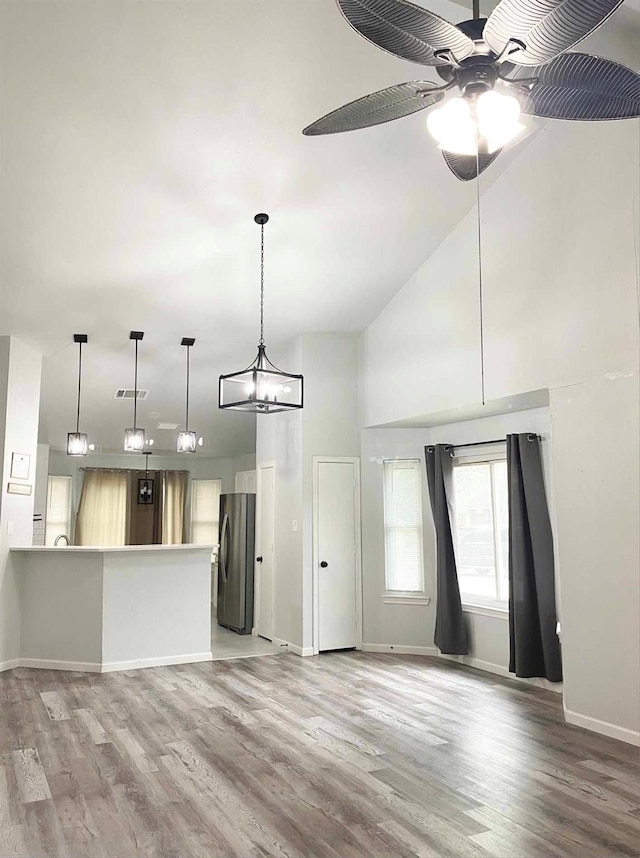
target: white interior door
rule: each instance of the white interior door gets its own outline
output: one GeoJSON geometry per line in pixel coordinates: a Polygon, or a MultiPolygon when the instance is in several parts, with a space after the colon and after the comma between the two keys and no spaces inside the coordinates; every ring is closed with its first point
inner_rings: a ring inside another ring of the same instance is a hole
{"type": "Polygon", "coordinates": [[[275,465],[260,466],[258,473],[257,514],[258,530],[256,544],[256,567],[258,590],[258,611],[257,634],[272,641],[274,633],[273,607],[274,575],[275,571],[274,560],[275,491],[275,465]]]}
{"type": "Polygon", "coordinates": [[[319,651],[357,647],[358,641],[358,614],[357,605],[358,577],[357,536],[359,524],[358,505],[358,470],[356,461],[318,461],[316,465],[316,522],[317,526],[316,559],[317,601],[316,612],[318,632],[317,645],[319,651]]]}

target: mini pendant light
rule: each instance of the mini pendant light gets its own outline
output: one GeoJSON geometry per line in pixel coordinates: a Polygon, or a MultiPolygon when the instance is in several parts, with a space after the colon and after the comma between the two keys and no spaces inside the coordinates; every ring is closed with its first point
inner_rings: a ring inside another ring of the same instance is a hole
{"type": "Polygon", "coordinates": [[[241,371],[219,376],[219,408],[246,411],[262,414],[299,409],[303,408],[303,375],[287,373],[275,367],[267,357],[264,339],[264,226],[269,220],[268,214],[260,213],[253,218],[261,229],[260,329],[260,337],[257,356],[250,366],[241,371]]]}
{"type": "Polygon", "coordinates": [[[138,494],[137,503],[143,505],[150,505],[154,503],[154,479],[149,477],[148,457],[153,454],[150,452],[145,452],[145,478],[138,480],[138,494]]]}
{"type": "Polygon", "coordinates": [[[67,434],[67,454],[73,456],[83,456],[87,454],[88,446],[88,439],[87,434],[79,432],[80,412],[81,390],[82,358],[82,345],[88,342],[88,336],[85,334],[74,334],[74,342],[78,344],[78,384],[77,407],[77,416],[76,431],[67,434]]]}
{"type": "Polygon", "coordinates": [[[137,331],[130,331],[130,339],[135,342],[135,358],[134,381],[133,416],[133,427],[125,429],[124,444],[124,450],[127,452],[143,452],[145,444],[145,434],[144,429],[138,428],[136,424],[137,418],[137,397],[138,391],[137,387],[138,371],[138,342],[143,339],[144,333],[137,331]]]}
{"type": "Polygon", "coordinates": [[[197,444],[196,431],[189,431],[189,401],[190,379],[190,348],[195,344],[195,338],[185,338],[181,340],[181,345],[186,347],[187,362],[186,379],[186,398],[185,421],[185,430],[178,433],[177,444],[177,453],[195,453],[197,444]]]}

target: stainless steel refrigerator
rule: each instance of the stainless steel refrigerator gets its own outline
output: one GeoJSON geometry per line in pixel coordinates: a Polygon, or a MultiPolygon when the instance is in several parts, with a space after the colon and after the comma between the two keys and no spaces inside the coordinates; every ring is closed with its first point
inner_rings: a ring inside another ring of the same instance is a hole
{"type": "Polygon", "coordinates": [[[218,624],[241,634],[250,634],[252,630],[254,599],[255,505],[255,494],[233,493],[220,495],[220,523],[217,616],[218,624]]]}

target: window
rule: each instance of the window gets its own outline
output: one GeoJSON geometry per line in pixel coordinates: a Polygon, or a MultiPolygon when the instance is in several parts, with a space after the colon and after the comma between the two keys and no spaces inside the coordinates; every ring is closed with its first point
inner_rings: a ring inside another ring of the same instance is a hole
{"type": "Polygon", "coordinates": [[[69,544],[71,540],[72,476],[48,476],[47,501],[45,528],[45,546],[53,546],[57,537],[63,535],[67,537],[69,544]]]}
{"type": "MultiPolygon", "coordinates": [[[[190,542],[196,544],[210,544],[217,545],[218,541],[219,513],[221,486],[221,479],[196,479],[191,482],[190,542]]],[[[214,548],[214,554],[218,552],[214,548]]]]}
{"type": "Polygon", "coordinates": [[[386,589],[388,593],[422,594],[424,589],[421,487],[422,472],[420,460],[386,460],[383,465],[384,473],[384,508],[386,575],[386,589]]]}
{"type": "Polygon", "coordinates": [[[464,459],[454,464],[454,482],[456,530],[456,559],[460,591],[463,604],[505,608],[508,600],[508,522],[507,467],[503,454],[480,461],[464,459]]]}

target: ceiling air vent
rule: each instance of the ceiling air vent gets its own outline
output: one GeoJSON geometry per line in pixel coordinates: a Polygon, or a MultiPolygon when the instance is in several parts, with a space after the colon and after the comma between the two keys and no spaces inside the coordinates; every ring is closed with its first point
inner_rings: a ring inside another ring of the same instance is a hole
{"type": "Polygon", "coordinates": [[[176,430],[180,424],[176,423],[161,422],[157,424],[157,429],[164,430],[176,430]]]}
{"type": "MultiPolygon", "coordinates": [[[[135,393],[134,389],[119,388],[115,391],[114,395],[114,399],[133,399],[135,393]]],[[[137,400],[143,400],[147,398],[149,391],[145,389],[137,389],[137,400]]]]}

